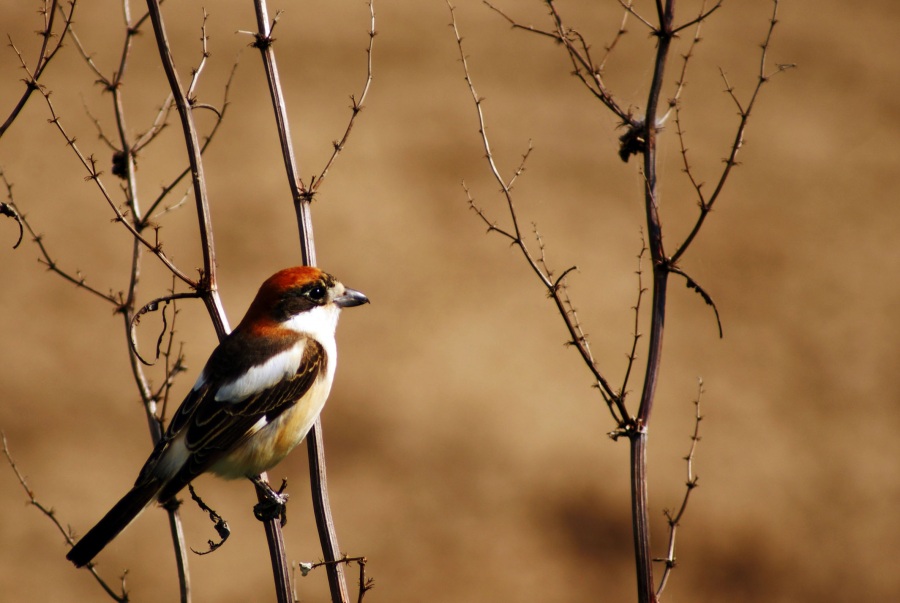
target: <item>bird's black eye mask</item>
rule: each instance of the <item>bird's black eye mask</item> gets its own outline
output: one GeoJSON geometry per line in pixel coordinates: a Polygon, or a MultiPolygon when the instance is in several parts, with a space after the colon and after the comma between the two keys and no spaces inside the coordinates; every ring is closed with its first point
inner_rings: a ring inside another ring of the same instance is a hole
{"type": "Polygon", "coordinates": [[[292,289],[286,292],[275,308],[275,319],[281,322],[288,320],[289,318],[314,307],[326,304],[329,299],[329,290],[336,284],[333,278],[329,277],[316,280],[301,287],[292,289]]]}

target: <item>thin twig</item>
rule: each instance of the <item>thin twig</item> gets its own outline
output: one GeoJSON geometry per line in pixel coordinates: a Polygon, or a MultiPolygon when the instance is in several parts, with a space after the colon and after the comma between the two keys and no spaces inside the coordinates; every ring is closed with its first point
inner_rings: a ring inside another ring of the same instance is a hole
{"type": "Polygon", "coordinates": [[[23,56],[16,47],[9,36],[9,45],[18,56],[21,66],[28,76],[25,80],[26,89],[0,128],[0,139],[9,128],[24,108],[32,93],[39,88],[39,80],[48,65],[62,47],[65,39],[70,30],[73,18],[77,0],[70,0],[68,13],[59,5],[59,11],[62,15],[64,23],[62,31],[58,34],[54,33],[53,28],[59,0],[52,0],[48,8],[46,0],[40,12],[44,20],[44,28],[37,33],[44,38],[33,70],[29,70],[23,56]],[[54,47],[50,50],[50,42],[53,37],[57,38],[54,47]]]}
{"type": "Polygon", "coordinates": [[[752,111],[763,85],[775,75],[796,66],[792,64],[777,64],[774,72],[767,72],[767,57],[777,20],[779,1],[773,0],[773,7],[766,36],[761,45],[761,49],[757,82],[745,106],[738,98],[724,71],[720,69],[720,73],[725,84],[725,90],[738,109],[740,118],[728,156],[724,161],[725,165],[712,192],[706,200],[699,193],[699,188],[689,171],[689,176],[699,195],[700,213],[692,229],[669,260],[674,264],[682,257],[695,239],[715,203],[721,195],[732,169],[738,163],[736,159],[743,142],[744,134],[752,111]]]}
{"type": "MultiPolygon", "coordinates": [[[[673,108],[677,109],[680,98],[686,84],[688,66],[696,48],[701,39],[701,27],[706,17],[714,11],[705,12],[706,1],[701,3],[700,11],[702,18],[698,17],[695,21],[696,26],[694,34],[686,52],[681,55],[682,61],[681,71],[676,81],[676,89],[675,94],[668,100],[669,108],[665,114],[658,120],[660,125],[665,124],[673,108]]],[[[717,9],[721,2],[716,7],[717,9]]]]}
{"type": "Polygon", "coordinates": [[[197,209],[198,223],[203,261],[203,271],[200,281],[196,284],[220,339],[230,330],[219,295],[216,275],[217,271],[210,212],[199,140],[189,101],[185,93],[176,70],[161,13],[158,0],[147,0],[148,9],[163,67],[179,113],[191,170],[191,177],[197,209]]]}
{"type": "MultiPolygon", "coordinates": [[[[314,265],[315,248],[312,239],[312,227],[308,199],[301,194],[299,178],[281,85],[274,53],[272,46],[273,40],[271,34],[274,22],[270,24],[267,7],[264,0],[253,0],[258,30],[255,36],[255,45],[261,53],[272,100],[285,168],[299,224],[302,262],[307,265],[314,265]]],[[[278,603],[287,603],[294,599],[290,584],[290,573],[286,555],[281,523],[273,517],[263,522],[269,550],[278,603]]],[[[267,476],[264,471],[256,480],[257,486],[256,491],[258,500],[262,503],[265,498],[265,491],[258,485],[267,482],[267,476]]],[[[334,597],[334,589],[332,584],[332,597],[334,597]]]]}
{"type": "Polygon", "coordinates": [[[641,304],[643,297],[647,290],[643,283],[643,261],[647,248],[642,235],[641,249],[637,257],[638,262],[638,266],[636,271],[638,288],[637,300],[632,308],[634,312],[634,321],[632,339],[632,346],[627,357],[627,364],[620,391],[620,394],[623,398],[627,396],[628,389],[628,383],[636,360],[638,343],[642,336],[640,329],[640,316],[641,304]]]}
{"type": "Polygon", "coordinates": [[[611,56],[612,52],[620,40],[627,32],[627,22],[633,0],[629,0],[629,3],[623,5],[626,9],[623,13],[623,17],[619,27],[615,35],[610,43],[604,46],[605,53],[598,62],[597,67],[600,72],[604,71],[607,61],[611,56]]]}
{"type": "Polygon", "coordinates": [[[318,177],[312,177],[308,191],[310,195],[314,194],[321,185],[332,164],[345,146],[357,116],[361,112],[373,79],[373,52],[374,40],[376,35],[375,26],[374,0],[368,0],[370,14],[369,41],[366,51],[367,59],[367,72],[366,79],[358,100],[352,95],[350,96],[351,104],[351,115],[343,135],[340,140],[335,142],[333,152],[318,177]]]}
{"type": "Polygon", "coordinates": [[[701,397],[704,392],[702,379],[699,378],[697,396],[694,402],[695,410],[694,428],[691,437],[691,443],[688,453],[684,458],[686,463],[687,477],[685,484],[685,492],[677,512],[673,514],[669,509],[664,511],[669,528],[669,533],[666,557],[653,560],[664,563],[665,567],[656,592],[657,599],[661,595],[666,586],[671,572],[676,566],[675,548],[676,532],[686,511],[690,495],[698,486],[698,479],[693,470],[693,462],[697,446],[700,442],[699,429],[703,417],[700,412],[700,405],[701,397]]]}
{"type": "Polygon", "coordinates": [[[651,31],[654,31],[655,29],[654,25],[647,19],[640,15],[633,7],[633,2],[630,1],[626,3],[624,0],[618,0],[620,5],[626,10],[626,12],[631,14],[643,24],[651,31]]]}
{"type": "Polygon", "coordinates": [[[470,205],[488,226],[490,231],[498,232],[510,240],[520,251],[526,262],[543,285],[549,296],[554,302],[564,323],[571,342],[592,374],[605,400],[610,401],[616,406],[620,417],[629,417],[623,401],[614,391],[597,366],[586,342],[580,335],[580,327],[572,314],[561,290],[559,281],[554,282],[542,267],[540,261],[534,257],[523,239],[516,208],[511,191],[511,185],[524,169],[524,163],[531,151],[531,144],[514,176],[508,181],[502,176],[494,159],[486,129],[485,119],[482,107],[483,100],[475,89],[462,43],[462,39],[455,16],[455,7],[448,2],[452,25],[466,82],[476,110],[481,139],[489,169],[501,189],[512,225],[510,230],[504,230],[488,219],[484,212],[476,206],[468,189],[464,187],[470,205]]]}
{"type": "Polygon", "coordinates": [[[152,242],[145,238],[130,222],[116,204],[100,178],[101,172],[97,169],[96,162],[93,156],[85,156],[78,147],[75,138],[70,136],[63,126],[47,91],[41,90],[46,103],[50,111],[51,117],[50,121],[58,130],[81,163],[89,175],[85,178],[94,182],[101,194],[113,211],[117,222],[121,223],[139,242],[149,250],[176,276],[190,287],[195,288],[199,286],[197,282],[189,277],[178,268],[163,251],[160,242],[152,242]]]}
{"type": "Polygon", "coordinates": [[[12,189],[12,183],[8,180],[4,171],[0,167],[0,178],[6,190],[6,196],[9,202],[0,202],[0,214],[13,219],[17,224],[19,232],[17,239],[12,248],[17,249],[22,241],[24,236],[24,228],[22,219],[18,211],[15,206],[12,189]]]}
{"type": "MultiPolygon", "coordinates": [[[[191,291],[193,292],[173,293],[159,297],[147,303],[131,316],[129,328],[131,351],[142,363],[151,367],[154,363],[146,360],[141,356],[137,346],[136,335],[136,328],[144,314],[158,310],[160,302],[167,305],[172,301],[180,299],[195,299],[200,297],[200,293],[191,291]]],[[[165,325],[160,335],[160,341],[166,331],[165,325]]],[[[160,354],[157,346],[156,360],[160,354]]]]}
{"type": "MultiPolygon", "coordinates": [[[[33,490],[29,487],[25,478],[16,464],[9,450],[6,436],[4,432],[0,431],[0,440],[2,440],[2,449],[7,462],[27,496],[30,504],[38,509],[43,515],[49,519],[63,536],[70,547],[74,545],[76,540],[70,527],[63,527],[58,518],[54,509],[46,506],[38,500],[33,490]]],[[[87,563],[86,568],[105,592],[115,601],[122,603],[127,603],[129,599],[125,586],[125,576],[121,576],[121,593],[115,592],[97,572],[93,563],[87,563]]]]}
{"type": "Polygon", "coordinates": [[[340,564],[348,565],[355,562],[359,567],[358,582],[358,592],[357,603],[362,603],[364,597],[367,592],[374,588],[375,583],[374,579],[367,577],[366,572],[367,557],[350,557],[343,555],[339,559],[314,563],[310,563],[306,562],[298,564],[302,576],[305,577],[313,570],[323,566],[327,567],[340,564]]]}
{"type": "Polygon", "coordinates": [[[201,59],[197,67],[192,70],[191,80],[185,95],[190,105],[194,105],[196,101],[194,96],[195,88],[199,81],[200,76],[210,55],[207,44],[209,39],[206,30],[206,26],[209,15],[204,7],[203,12],[203,17],[201,25],[201,36],[202,54],[201,59]]]}
{"type": "MultiPolygon", "coordinates": [[[[224,88],[221,109],[215,111],[216,118],[209,132],[204,138],[200,150],[201,156],[213,140],[226,116],[226,112],[230,104],[229,97],[232,84],[237,71],[238,58],[233,64],[224,88]]],[[[163,187],[156,199],[151,203],[146,212],[143,225],[146,226],[152,220],[180,206],[183,200],[168,207],[158,213],[154,213],[175,187],[187,176],[191,173],[190,167],[186,168],[167,185],[163,187]]],[[[139,148],[141,141],[135,144],[135,148],[139,148]]],[[[166,103],[173,103],[170,96],[166,103]]]]}
{"type": "Polygon", "coordinates": [[[41,256],[37,261],[46,266],[48,270],[56,274],[77,287],[111,304],[117,309],[121,309],[124,299],[123,293],[114,294],[111,290],[106,293],[88,284],[84,275],[78,270],[73,274],[61,268],[58,263],[50,254],[44,242],[44,236],[36,233],[25,215],[20,212],[14,202],[10,202],[11,207],[18,213],[20,222],[25,228],[32,240],[38,246],[41,256]]]}
{"type": "Polygon", "coordinates": [[[716,4],[710,9],[708,11],[701,7],[700,14],[695,18],[683,24],[673,28],[673,33],[676,35],[685,29],[686,29],[695,25],[699,25],[722,6],[724,0],[718,0],[716,4]]]}
{"type": "MultiPolygon", "coordinates": [[[[613,112],[618,115],[624,124],[632,124],[634,120],[629,113],[621,108],[608,90],[602,76],[602,68],[608,57],[608,51],[600,63],[595,63],[591,54],[589,46],[579,32],[563,26],[562,20],[552,0],[546,2],[554,19],[556,27],[555,31],[543,30],[530,25],[521,24],[501,10],[485,0],[485,4],[509,23],[515,29],[521,30],[554,40],[565,47],[573,67],[573,74],[583,83],[588,90],[613,112]]],[[[624,31],[624,20],[623,25],[610,47],[612,47],[624,31]]]]}

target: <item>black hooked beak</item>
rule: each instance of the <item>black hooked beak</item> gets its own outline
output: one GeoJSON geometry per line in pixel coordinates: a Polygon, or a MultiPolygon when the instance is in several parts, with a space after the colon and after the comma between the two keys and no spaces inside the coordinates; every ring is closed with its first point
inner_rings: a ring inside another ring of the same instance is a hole
{"type": "Polygon", "coordinates": [[[369,299],[362,292],[346,287],[344,293],[334,298],[334,302],[339,308],[353,307],[369,303],[369,299]]]}

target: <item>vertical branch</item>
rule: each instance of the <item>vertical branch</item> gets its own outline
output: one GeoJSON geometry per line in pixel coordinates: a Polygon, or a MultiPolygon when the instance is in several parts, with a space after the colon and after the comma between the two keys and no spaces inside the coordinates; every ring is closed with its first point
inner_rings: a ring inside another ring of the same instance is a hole
{"type": "Polygon", "coordinates": [[[187,97],[178,77],[161,14],[158,0],[147,0],[148,9],[160,55],[162,65],[167,77],[181,121],[191,170],[192,182],[197,209],[204,268],[204,273],[198,284],[202,297],[219,338],[223,338],[229,329],[217,287],[215,254],[208,200],[198,135],[191,111],[191,102],[187,97]]]}
{"type": "MultiPolygon", "coordinates": [[[[230,329],[218,291],[214,242],[201,153],[202,149],[191,109],[192,102],[182,87],[175,66],[159,6],[159,0],[147,0],[148,14],[152,24],[160,57],[180,119],[184,135],[196,205],[203,260],[203,273],[198,283],[198,291],[205,304],[220,341],[230,329]]],[[[176,508],[170,511],[170,529],[175,543],[183,543],[183,532],[176,508]]],[[[187,576],[187,562],[186,553],[181,545],[176,560],[180,576],[187,576]]],[[[123,153],[125,151],[129,175],[133,170],[133,155],[123,139],[123,153]]],[[[191,595],[189,581],[182,580],[182,600],[187,601],[191,595]]],[[[130,190],[130,200],[134,205],[134,215],[138,215],[134,191],[130,190]]],[[[124,57],[116,78],[121,77],[125,67],[124,57]]],[[[206,39],[204,27],[203,35],[204,61],[206,39]]],[[[116,114],[121,114],[118,102],[116,114]]],[[[129,16],[126,3],[126,21],[129,16]]],[[[143,222],[138,222],[138,226],[146,226],[143,222]]]]}
{"type": "MultiPolygon", "coordinates": [[[[253,0],[257,24],[254,46],[259,49],[266,74],[287,176],[297,218],[302,264],[315,266],[316,258],[310,206],[314,191],[306,190],[299,178],[286,109],[286,105],[280,81],[271,33],[274,22],[270,25],[266,0],[253,0]]],[[[324,559],[331,562],[341,558],[328,495],[323,432],[319,417],[306,437],[308,451],[311,493],[315,518],[324,559]]],[[[349,596],[343,565],[330,562],[326,567],[332,601],[336,603],[347,603],[349,596]]],[[[364,99],[371,76],[371,67],[363,95],[364,99]]],[[[368,54],[371,61],[371,40],[374,35],[374,21],[368,54]]],[[[358,104],[354,103],[354,118],[359,110],[358,104]]],[[[346,140],[353,118],[340,145],[346,140]]],[[[277,574],[276,561],[273,555],[273,568],[277,574]]]]}
{"type": "Polygon", "coordinates": [[[643,169],[645,181],[645,215],[653,274],[652,284],[651,323],[647,360],[643,388],[634,431],[629,434],[630,441],[632,517],[638,592],[638,600],[642,603],[653,603],[657,600],[654,588],[648,504],[647,453],[647,433],[660,370],[666,310],[666,298],[669,268],[663,245],[662,228],[660,220],[657,172],[657,114],[671,40],[673,36],[674,0],[660,1],[656,4],[660,24],[654,32],[657,38],[657,50],[643,125],[643,169]]]}
{"type": "MultiPolygon", "coordinates": [[[[301,262],[305,265],[315,265],[315,254],[309,200],[301,193],[299,180],[283,95],[274,52],[271,47],[272,41],[267,8],[264,1],[254,0],[258,31],[254,44],[261,52],[275,112],[276,123],[287,175],[298,223],[301,252],[301,262]]],[[[287,562],[281,525],[277,519],[273,518],[265,522],[265,531],[269,547],[278,603],[292,602],[293,595],[290,585],[290,568],[287,562]]],[[[264,501],[264,491],[257,486],[257,495],[260,502],[264,501]]],[[[313,432],[318,431],[321,423],[317,420],[313,432]]],[[[268,480],[264,472],[259,478],[264,481],[268,480]]],[[[312,431],[307,437],[309,441],[313,436],[312,431]]],[[[310,465],[314,456],[310,452],[310,465]]]]}
{"type": "MultiPolygon", "coordinates": [[[[142,401],[152,441],[154,445],[162,438],[163,428],[161,419],[157,414],[157,396],[151,389],[149,380],[133,345],[132,335],[135,318],[141,313],[135,313],[135,303],[140,278],[144,247],[149,243],[139,235],[147,226],[142,215],[138,198],[134,148],[126,121],[126,114],[124,108],[122,79],[128,64],[134,39],[148,15],[133,22],[131,18],[130,3],[126,0],[122,3],[126,36],[122,47],[117,69],[110,78],[102,73],[85,50],[74,30],[70,29],[69,34],[88,65],[97,76],[105,91],[111,93],[118,143],[114,143],[100,130],[100,136],[115,150],[113,174],[124,180],[125,205],[130,209],[127,213],[117,212],[117,220],[128,226],[133,235],[128,287],[116,305],[117,313],[122,316],[131,371],[142,401]]],[[[187,603],[191,598],[190,580],[187,566],[188,562],[181,521],[177,505],[166,506],[172,536],[178,574],[181,601],[187,603]]],[[[48,94],[42,90],[58,127],[84,164],[88,165],[74,146],[74,140],[67,136],[55,116],[48,94]]],[[[89,163],[93,178],[99,182],[92,158],[89,163]]],[[[100,187],[108,202],[112,202],[105,190],[100,187]]],[[[154,249],[159,249],[158,236],[154,249]]],[[[178,274],[173,268],[173,276],[178,274]]]]}
{"type": "Polygon", "coordinates": [[[288,183],[291,191],[297,217],[301,249],[301,260],[304,265],[314,266],[316,262],[310,207],[311,198],[300,180],[286,110],[286,105],[282,89],[271,35],[272,27],[280,14],[276,14],[275,20],[270,26],[267,7],[265,0],[253,0],[257,22],[254,46],[260,50],[270,92],[288,183]]]}
{"type": "MultiPolygon", "coordinates": [[[[620,139],[619,157],[627,162],[631,155],[641,155],[647,243],[652,266],[650,333],[640,401],[636,415],[622,414],[619,429],[609,434],[615,439],[626,435],[630,443],[630,463],[632,518],[638,593],[640,603],[655,603],[662,588],[654,592],[648,509],[647,448],[648,429],[660,373],[669,273],[684,276],[688,287],[694,290],[718,313],[710,296],[676,264],[696,236],[736,161],[735,157],[742,143],[743,131],[760,88],[769,78],[765,70],[766,54],[776,21],[778,0],[773,0],[774,4],[769,30],[764,41],[757,86],[746,105],[738,100],[723,73],[727,92],[737,107],[741,118],[735,138],[715,190],[708,199],[704,197],[688,163],[678,111],[678,99],[684,86],[688,61],[700,37],[700,24],[722,6],[723,0],[718,0],[709,8],[704,0],[696,17],[676,27],[674,23],[675,0],[655,0],[655,17],[645,18],[636,11],[631,0],[618,0],[621,7],[649,29],[656,42],[653,73],[649,86],[646,107],[642,116],[634,116],[615,101],[602,76],[602,70],[610,50],[624,33],[624,21],[602,61],[598,63],[591,57],[591,45],[579,32],[566,25],[553,0],[545,0],[554,28],[545,30],[520,23],[486,2],[489,8],[501,15],[513,28],[555,41],[564,48],[573,67],[573,73],[605,107],[618,116],[627,131],[620,139]],[[661,125],[669,115],[658,117],[667,63],[672,41],[679,32],[696,25],[696,31],[684,59],[675,94],[668,106],[675,110],[677,131],[685,169],[698,197],[701,212],[692,230],[670,258],[665,252],[659,206],[657,139],[661,125]]],[[[521,240],[514,209],[509,202],[514,227],[506,231],[489,220],[482,210],[474,208],[490,232],[498,232],[520,248],[536,273],[546,282],[547,275],[537,270],[521,240]]],[[[454,20],[453,25],[469,87],[479,113],[480,130],[487,159],[504,195],[509,199],[509,188],[497,173],[485,134],[479,99],[473,89],[461,48],[460,37],[454,20]]],[[[635,331],[622,388],[617,395],[602,386],[607,400],[621,404],[636,356],[640,305],[644,290],[639,279],[639,293],[635,311],[635,331]]],[[[685,505],[671,520],[677,524],[685,505]]],[[[777,74],[793,65],[778,65],[777,74]]],[[[669,574],[668,566],[663,578],[663,586],[669,574]]]]}
{"type": "MultiPolygon", "coordinates": [[[[124,168],[120,174],[125,180],[126,205],[131,209],[129,217],[135,229],[140,232],[145,226],[139,203],[133,146],[126,124],[122,90],[122,79],[126,70],[133,40],[140,29],[131,23],[130,3],[126,0],[123,4],[126,33],[118,69],[110,80],[104,78],[107,91],[112,94],[116,127],[119,139],[118,155],[124,168]]],[[[163,435],[163,424],[157,414],[157,400],[150,387],[149,382],[135,351],[131,346],[132,325],[135,314],[135,302],[141,273],[142,247],[138,239],[133,239],[130,275],[126,298],[122,306],[122,315],[130,366],[142,399],[152,441],[155,446],[163,435]]],[[[184,603],[191,601],[191,586],[186,545],[178,504],[172,504],[165,507],[167,513],[179,581],[180,600],[184,603]]]]}

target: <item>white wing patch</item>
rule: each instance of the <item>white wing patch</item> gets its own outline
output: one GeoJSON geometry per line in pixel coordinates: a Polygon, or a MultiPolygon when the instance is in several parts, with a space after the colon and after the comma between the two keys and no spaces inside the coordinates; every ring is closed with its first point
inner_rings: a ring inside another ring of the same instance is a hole
{"type": "Polygon", "coordinates": [[[300,365],[306,344],[293,346],[287,350],[274,356],[264,363],[253,367],[237,379],[220,387],[216,393],[215,400],[221,402],[239,402],[249,397],[275,385],[280,382],[295,375],[300,365]]]}

